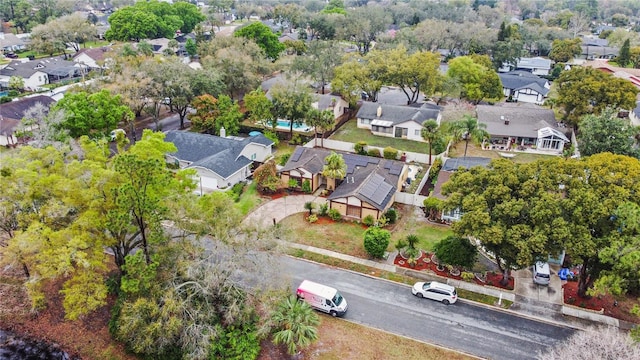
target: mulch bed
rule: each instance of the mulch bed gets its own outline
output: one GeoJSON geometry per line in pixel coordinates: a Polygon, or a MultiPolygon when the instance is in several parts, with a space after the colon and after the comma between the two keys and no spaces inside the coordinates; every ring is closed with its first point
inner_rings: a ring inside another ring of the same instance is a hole
{"type": "Polygon", "coordinates": [[[564,303],[575,306],[591,310],[599,311],[604,309],[604,315],[613,317],[622,320],[635,323],[640,323],[640,317],[634,315],[629,312],[638,301],[634,296],[629,296],[617,298],[611,295],[601,295],[585,298],[578,296],[578,281],[568,281],[563,285],[564,293],[564,303]]]}
{"type": "MultiPolygon", "coordinates": [[[[429,270],[437,275],[458,280],[462,280],[462,276],[455,276],[450,274],[449,270],[445,266],[443,271],[439,270],[437,265],[432,261],[425,261],[425,259],[431,259],[432,254],[423,251],[417,261],[414,267],[411,267],[408,262],[402,255],[398,254],[394,260],[394,264],[401,267],[419,271],[429,270]]],[[[501,285],[500,282],[502,274],[490,272],[486,274],[486,282],[480,281],[477,277],[472,280],[479,285],[488,285],[509,290],[513,290],[515,283],[514,277],[509,277],[509,283],[505,286],[501,285]]]]}

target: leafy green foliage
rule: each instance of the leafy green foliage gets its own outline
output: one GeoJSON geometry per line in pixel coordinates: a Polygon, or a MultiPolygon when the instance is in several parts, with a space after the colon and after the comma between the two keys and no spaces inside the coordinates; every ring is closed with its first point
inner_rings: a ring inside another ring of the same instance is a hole
{"type": "Polygon", "coordinates": [[[375,148],[370,148],[367,150],[367,154],[368,156],[377,157],[381,157],[381,152],[379,149],[375,148]]]}
{"type": "Polygon", "coordinates": [[[268,26],[260,22],[254,22],[239,29],[234,32],[234,37],[242,37],[253,40],[257,43],[269,59],[273,60],[277,60],[280,55],[285,49],[285,45],[279,42],[278,37],[268,26]]]}
{"type": "Polygon", "coordinates": [[[582,52],[581,46],[582,42],[580,38],[575,38],[573,39],[555,39],[552,44],[552,48],[549,54],[549,58],[554,61],[560,63],[565,63],[569,61],[582,52]]]}
{"type": "Polygon", "coordinates": [[[279,159],[278,164],[282,166],[286,165],[286,164],[289,160],[292,154],[293,153],[288,152],[283,154],[279,157],[279,159]]]}
{"type": "Polygon", "coordinates": [[[384,255],[384,253],[389,245],[391,235],[389,231],[382,229],[378,227],[371,227],[364,231],[364,248],[371,257],[376,258],[382,258],[384,255]]]}
{"type": "Polygon", "coordinates": [[[369,214],[362,219],[362,223],[367,226],[370,227],[374,225],[375,224],[375,220],[373,216],[370,214],[369,214]]]}
{"type": "Polygon", "coordinates": [[[502,85],[499,77],[491,65],[491,61],[485,57],[473,56],[460,56],[449,61],[449,67],[447,72],[447,76],[455,80],[462,85],[462,91],[461,96],[473,102],[477,103],[484,99],[498,99],[502,98],[502,85]]]}
{"type": "Polygon", "coordinates": [[[100,137],[105,136],[116,127],[118,123],[124,120],[132,120],[134,116],[127,106],[123,105],[120,95],[111,95],[108,90],[102,90],[96,93],[90,94],[83,92],[73,92],[66,94],[64,98],[57,102],[53,108],[55,110],[63,110],[65,115],[64,121],[60,125],[60,127],[68,130],[71,137],[77,138],[83,135],[88,135],[92,137],[100,137]]]}
{"type": "Polygon", "coordinates": [[[278,188],[280,184],[280,179],[277,175],[275,163],[276,162],[270,161],[255,169],[254,174],[254,179],[257,184],[258,191],[265,193],[271,193],[275,192],[278,188]]]}
{"type": "Polygon", "coordinates": [[[337,221],[341,220],[342,219],[342,215],[341,214],[337,209],[332,208],[328,210],[328,215],[332,220],[337,221]]]}
{"type": "Polygon", "coordinates": [[[398,150],[391,147],[385,147],[383,150],[383,157],[386,159],[396,160],[398,157],[398,150]]]}
{"type": "Polygon", "coordinates": [[[396,221],[398,217],[398,211],[395,209],[393,208],[389,208],[384,214],[384,215],[388,220],[390,224],[394,224],[396,221]]]}
{"type": "Polygon", "coordinates": [[[342,155],[332,151],[324,160],[325,164],[322,171],[322,175],[329,178],[334,179],[342,179],[346,176],[347,166],[342,155]]]}
{"type": "Polygon", "coordinates": [[[219,359],[242,360],[253,360],[258,357],[260,350],[260,340],[257,334],[257,317],[253,317],[250,321],[243,323],[225,327],[221,326],[216,327],[221,334],[216,340],[211,343],[208,358],[211,360],[219,359]]]}
{"type": "Polygon", "coordinates": [[[106,40],[117,40],[124,41],[161,38],[161,37],[172,38],[177,29],[185,33],[191,32],[198,23],[205,20],[205,17],[195,5],[185,2],[178,2],[174,4],[170,4],[166,2],[159,2],[154,0],[149,2],[138,2],[132,6],[127,6],[120,9],[113,13],[109,18],[110,29],[105,34],[106,40]]]}
{"type": "Polygon", "coordinates": [[[222,128],[224,128],[227,135],[236,135],[239,131],[239,124],[243,116],[236,101],[232,101],[230,97],[226,95],[222,95],[217,99],[210,95],[206,94],[197,97],[193,100],[192,105],[196,110],[195,114],[190,114],[189,118],[193,126],[196,130],[219,135],[222,128]]]}
{"type": "Polygon", "coordinates": [[[464,156],[466,157],[468,145],[468,141],[472,140],[478,143],[489,138],[489,133],[485,130],[487,124],[479,123],[477,119],[465,114],[463,119],[454,122],[450,129],[455,140],[462,139],[465,141],[465,147],[464,156]]]}
{"type": "Polygon", "coordinates": [[[301,189],[302,191],[306,193],[311,193],[312,191],[311,186],[311,182],[307,179],[306,179],[302,182],[301,189]]]}
{"type": "Polygon", "coordinates": [[[630,82],[624,79],[617,78],[612,75],[590,67],[574,67],[568,71],[564,71],[556,81],[558,92],[557,104],[563,106],[564,112],[564,118],[569,124],[580,127],[579,121],[583,115],[601,113],[606,107],[629,109],[634,108],[638,89],[630,82]]]}
{"type": "Polygon", "coordinates": [[[457,236],[450,236],[443,239],[434,246],[434,251],[436,255],[442,262],[455,266],[460,266],[466,268],[471,268],[474,264],[476,260],[478,252],[476,248],[469,240],[470,239],[457,236]]]}
{"type": "Polygon", "coordinates": [[[318,215],[322,216],[326,216],[327,215],[329,210],[328,206],[330,206],[326,203],[321,203],[318,211],[318,215]]]}
{"type": "Polygon", "coordinates": [[[617,116],[617,111],[612,108],[607,108],[597,115],[593,114],[588,114],[582,117],[580,121],[580,129],[577,138],[581,156],[587,156],[604,152],[610,152],[616,154],[638,157],[639,153],[634,147],[634,138],[638,133],[638,128],[631,125],[629,119],[622,119],[617,116]]]}
{"type": "Polygon", "coordinates": [[[305,202],[304,207],[304,209],[309,211],[309,215],[311,215],[313,210],[315,207],[315,203],[311,201],[307,202],[305,202]]]}
{"type": "Polygon", "coordinates": [[[358,141],[354,146],[354,150],[357,154],[362,155],[367,155],[367,153],[366,149],[367,143],[363,141],[358,141]]]}

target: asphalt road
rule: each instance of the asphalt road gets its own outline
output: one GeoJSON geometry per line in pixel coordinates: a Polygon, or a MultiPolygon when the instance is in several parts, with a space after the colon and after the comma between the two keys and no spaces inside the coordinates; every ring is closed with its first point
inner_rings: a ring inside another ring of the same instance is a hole
{"type": "Polygon", "coordinates": [[[369,277],[359,274],[287,257],[282,257],[281,264],[283,272],[290,275],[292,289],[296,288],[303,279],[307,279],[337,288],[347,300],[348,310],[344,317],[347,320],[426,342],[457,350],[483,358],[496,359],[535,359],[538,353],[572,335],[575,330],[516,316],[509,313],[466,303],[460,301],[450,306],[426,299],[420,299],[412,295],[409,286],[369,277]]]}

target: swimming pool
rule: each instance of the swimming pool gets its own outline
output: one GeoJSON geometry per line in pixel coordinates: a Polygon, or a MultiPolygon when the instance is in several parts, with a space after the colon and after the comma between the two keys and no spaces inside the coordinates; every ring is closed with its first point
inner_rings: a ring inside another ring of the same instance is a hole
{"type": "MultiPolygon", "coordinates": [[[[294,123],[293,126],[293,130],[296,131],[301,131],[305,132],[311,130],[311,128],[303,122],[304,123],[294,123]]],[[[290,128],[290,123],[292,123],[288,120],[277,119],[277,128],[280,129],[284,129],[289,130],[290,128]]]]}

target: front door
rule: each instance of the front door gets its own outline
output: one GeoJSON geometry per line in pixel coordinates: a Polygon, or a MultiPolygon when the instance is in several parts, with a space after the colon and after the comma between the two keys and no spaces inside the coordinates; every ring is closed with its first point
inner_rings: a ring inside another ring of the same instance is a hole
{"type": "Polygon", "coordinates": [[[403,128],[399,127],[396,127],[395,130],[395,137],[397,138],[401,138],[402,136],[402,132],[403,128]]]}

